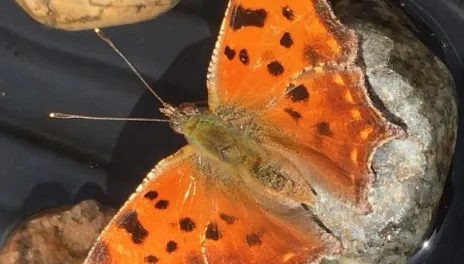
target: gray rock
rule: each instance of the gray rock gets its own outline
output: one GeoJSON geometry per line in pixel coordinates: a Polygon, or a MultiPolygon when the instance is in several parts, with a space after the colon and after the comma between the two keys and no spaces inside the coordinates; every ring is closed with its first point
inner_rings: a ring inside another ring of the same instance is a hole
{"type": "Polygon", "coordinates": [[[444,64],[435,57],[428,48],[414,36],[414,27],[398,9],[381,0],[333,0],[334,11],[343,23],[356,30],[362,39],[362,51],[368,82],[390,113],[402,120],[407,128],[408,138],[403,140],[394,140],[387,143],[376,151],[372,165],[377,177],[369,193],[369,201],[373,207],[373,212],[366,215],[357,214],[341,203],[335,203],[324,194],[320,194],[321,202],[314,208],[315,212],[327,227],[337,236],[341,238],[345,248],[343,255],[334,260],[324,260],[323,263],[373,263],[377,264],[396,263],[404,263],[422,244],[442,192],[454,149],[457,132],[457,109],[452,78],[444,64]]]}

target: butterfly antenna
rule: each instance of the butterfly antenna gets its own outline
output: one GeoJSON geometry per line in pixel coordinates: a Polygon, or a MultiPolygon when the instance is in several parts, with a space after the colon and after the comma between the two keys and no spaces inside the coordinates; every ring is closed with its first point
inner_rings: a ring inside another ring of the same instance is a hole
{"type": "Polygon", "coordinates": [[[94,120],[115,121],[131,121],[152,122],[170,122],[170,120],[161,119],[149,118],[128,118],[120,117],[122,118],[116,117],[101,117],[91,116],[81,115],[69,114],[57,112],[53,112],[49,114],[50,119],[51,118],[62,119],[79,119],[94,120]]]}
{"type": "Polygon", "coordinates": [[[96,34],[112,48],[125,62],[144,85],[166,109],[173,109],[173,107],[164,101],[145,80],[139,73],[136,69],[130,62],[114,44],[109,37],[106,36],[99,28],[95,28],[94,30],[96,34]]]}

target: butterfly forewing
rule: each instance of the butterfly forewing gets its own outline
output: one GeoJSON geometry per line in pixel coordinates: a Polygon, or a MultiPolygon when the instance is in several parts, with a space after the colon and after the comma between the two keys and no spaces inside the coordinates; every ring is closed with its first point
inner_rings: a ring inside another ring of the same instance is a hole
{"type": "MultiPolygon", "coordinates": [[[[325,235],[317,225],[310,229],[286,224],[285,219],[272,214],[259,205],[248,193],[245,186],[238,186],[230,182],[210,181],[219,171],[213,168],[204,170],[205,160],[200,166],[198,162],[200,158],[190,147],[186,147],[178,153],[161,162],[148,177],[131,199],[123,206],[114,219],[100,236],[85,263],[89,264],[120,263],[207,263],[214,264],[247,263],[305,263],[310,260],[316,260],[325,255],[338,252],[341,247],[335,239],[325,235]]],[[[302,215],[300,219],[310,221],[310,215],[302,215]]],[[[238,175],[230,175],[231,179],[238,175]]]]}
{"type": "Polygon", "coordinates": [[[245,0],[232,0],[229,4],[216,47],[215,54],[211,62],[208,76],[209,82],[209,101],[210,107],[213,111],[220,106],[231,104],[249,109],[259,109],[269,103],[273,98],[282,94],[282,89],[286,87],[290,79],[308,67],[316,67],[322,64],[331,63],[341,63],[352,60],[355,54],[356,42],[354,32],[348,30],[336,20],[326,0],[283,0],[267,1],[245,0]]]}
{"type": "Polygon", "coordinates": [[[201,245],[200,241],[202,234],[199,224],[206,215],[202,213],[211,211],[210,203],[203,199],[204,187],[199,179],[200,175],[196,174],[192,162],[193,154],[190,148],[186,147],[175,154],[159,163],[153,171],[149,174],[144,182],[120,210],[111,222],[101,234],[86,260],[85,264],[102,264],[111,263],[115,264],[132,263],[184,263],[187,258],[201,256],[201,245]]]}

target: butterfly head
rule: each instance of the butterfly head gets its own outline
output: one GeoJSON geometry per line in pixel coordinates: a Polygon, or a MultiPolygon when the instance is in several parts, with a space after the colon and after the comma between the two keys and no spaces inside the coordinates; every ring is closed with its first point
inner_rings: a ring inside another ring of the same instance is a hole
{"type": "Polygon", "coordinates": [[[198,107],[191,103],[184,103],[176,107],[168,105],[159,110],[170,119],[170,124],[172,129],[176,132],[181,134],[185,134],[187,128],[188,131],[189,126],[195,123],[196,118],[195,117],[199,115],[201,111],[200,111],[198,107]]]}

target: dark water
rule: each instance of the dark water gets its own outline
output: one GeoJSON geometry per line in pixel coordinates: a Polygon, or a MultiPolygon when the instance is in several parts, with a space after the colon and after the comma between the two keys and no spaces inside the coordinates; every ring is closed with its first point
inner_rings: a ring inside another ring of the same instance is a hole
{"type": "MultiPolygon", "coordinates": [[[[117,207],[124,201],[156,162],[174,152],[184,144],[183,138],[173,133],[168,125],[153,123],[93,122],[50,120],[47,112],[58,111],[100,116],[157,117],[159,105],[115,54],[91,32],[65,32],[46,28],[32,21],[11,1],[0,1],[0,234],[4,237],[15,224],[26,216],[41,209],[96,198],[106,204],[117,207]]],[[[205,73],[226,2],[222,0],[184,0],[183,4],[154,21],[104,30],[163,98],[172,103],[206,100],[205,73]]],[[[421,39],[447,64],[455,79],[459,100],[464,96],[464,2],[456,0],[411,0],[394,2],[411,17],[420,30],[421,39]]],[[[410,263],[444,264],[464,264],[464,201],[462,196],[464,189],[464,167],[460,161],[464,159],[464,138],[459,134],[454,162],[428,244],[411,259],[410,263]]]]}

